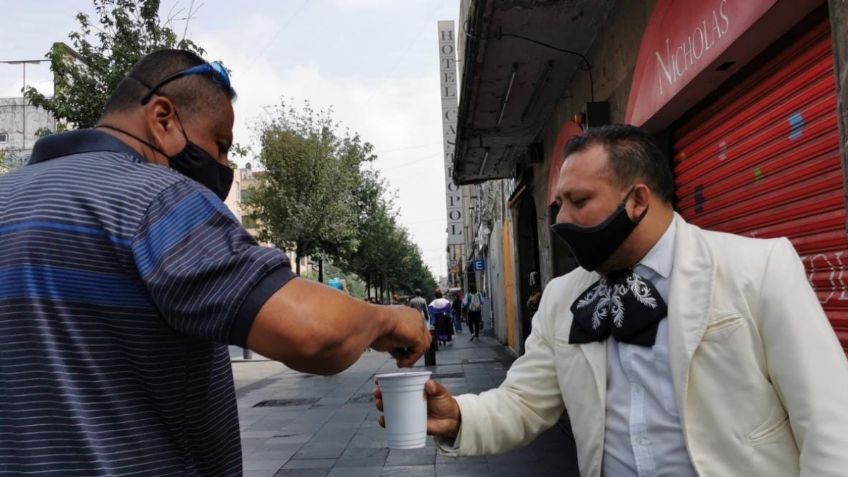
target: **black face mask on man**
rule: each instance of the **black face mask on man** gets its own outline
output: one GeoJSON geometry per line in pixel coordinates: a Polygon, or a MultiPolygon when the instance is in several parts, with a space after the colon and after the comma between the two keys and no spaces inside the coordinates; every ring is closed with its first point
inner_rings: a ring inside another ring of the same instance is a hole
{"type": "Polygon", "coordinates": [[[233,172],[231,168],[220,163],[205,150],[189,140],[182,125],[179,126],[186,141],[185,147],[175,155],[169,156],[161,149],[150,142],[128,132],[113,126],[101,124],[96,127],[114,130],[127,135],[145,144],[169,159],[169,163],[172,169],[197,182],[209,189],[219,197],[222,201],[226,199],[233,181],[233,172]]]}
{"type": "Polygon", "coordinates": [[[589,271],[593,271],[611,256],[628,237],[647,213],[647,208],[634,222],[627,213],[626,204],[629,197],[635,189],[635,186],[627,194],[612,214],[598,225],[589,227],[581,227],[572,223],[563,223],[551,225],[552,231],[567,243],[580,266],[589,271]]]}

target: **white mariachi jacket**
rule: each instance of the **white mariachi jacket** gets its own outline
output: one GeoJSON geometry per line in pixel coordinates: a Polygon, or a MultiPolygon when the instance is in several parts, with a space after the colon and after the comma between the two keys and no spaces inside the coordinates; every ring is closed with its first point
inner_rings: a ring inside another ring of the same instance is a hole
{"type": "MultiPolygon", "coordinates": [[[[678,224],[668,306],[670,357],[675,393],[687,448],[694,468],[700,476],[848,476],[848,362],[806,277],[803,265],[787,239],[760,240],[703,230],[674,215],[678,224]]],[[[525,445],[556,422],[564,409],[568,410],[576,442],[579,468],[583,477],[601,476],[604,444],[607,360],[606,342],[570,345],[571,303],[600,276],[580,269],[549,282],[534,321],[525,354],[514,363],[501,387],[478,395],[457,396],[462,416],[461,432],[453,446],[438,443],[442,453],[461,455],[494,454],[525,445]]]]}

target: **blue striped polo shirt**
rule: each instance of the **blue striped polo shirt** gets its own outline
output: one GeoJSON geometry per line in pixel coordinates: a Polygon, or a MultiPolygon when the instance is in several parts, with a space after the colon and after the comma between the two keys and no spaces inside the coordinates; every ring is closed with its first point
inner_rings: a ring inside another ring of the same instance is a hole
{"type": "Polygon", "coordinates": [[[279,250],[258,246],[217,197],[201,185],[165,167],[147,163],[138,153],[115,137],[96,130],[82,130],[43,138],[36,144],[30,164],[0,178],[0,475],[239,475],[242,471],[238,416],[227,344],[244,345],[255,315],[268,298],[294,276],[288,258],[279,250]]]}

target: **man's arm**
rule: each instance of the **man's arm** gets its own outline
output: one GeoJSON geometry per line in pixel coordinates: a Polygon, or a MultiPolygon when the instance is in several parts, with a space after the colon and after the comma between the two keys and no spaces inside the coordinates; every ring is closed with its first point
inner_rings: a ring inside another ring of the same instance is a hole
{"type": "Polygon", "coordinates": [[[765,346],[769,374],[789,416],[791,426],[800,454],[801,476],[843,475],[848,465],[848,409],[844,401],[848,395],[848,363],[836,337],[808,281],[802,264],[789,241],[783,238],[773,246],[763,278],[758,308],[759,329],[765,346]]]}
{"type": "Polygon", "coordinates": [[[372,305],[315,282],[294,278],[272,295],[261,308],[254,321],[247,338],[247,346],[262,355],[282,362],[291,368],[304,372],[319,374],[332,374],[340,372],[354,363],[368,346],[381,351],[389,351],[398,359],[398,366],[412,366],[429,346],[430,338],[417,310],[408,307],[372,305]]]}
{"type": "MultiPolygon", "coordinates": [[[[513,363],[503,383],[497,388],[478,395],[466,394],[454,397],[442,386],[435,382],[428,382],[425,388],[428,402],[428,433],[437,437],[437,446],[441,452],[451,455],[487,455],[499,453],[528,444],[542,432],[555,424],[565,409],[557,378],[551,337],[541,311],[533,319],[532,332],[525,344],[526,353],[513,363]]],[[[377,389],[375,393],[377,409],[382,409],[381,393],[377,389]]]]}

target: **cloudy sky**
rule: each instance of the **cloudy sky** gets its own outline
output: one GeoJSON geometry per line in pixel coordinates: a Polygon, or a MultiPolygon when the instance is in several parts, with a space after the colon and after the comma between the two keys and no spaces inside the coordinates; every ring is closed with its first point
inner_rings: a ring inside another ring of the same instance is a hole
{"type": "MultiPolygon", "coordinates": [[[[445,273],[445,207],[438,76],[437,20],[457,20],[460,0],[195,0],[196,13],[188,25],[187,35],[207,50],[208,60],[222,60],[233,73],[233,82],[240,95],[235,105],[236,117],[235,134],[237,142],[252,143],[251,125],[267,105],[277,103],[283,95],[296,101],[309,100],[317,107],[333,106],[336,119],[374,145],[379,158],[375,165],[397,191],[400,220],[422,250],[425,261],[437,277],[445,273]]],[[[75,14],[80,11],[93,13],[92,0],[0,0],[5,22],[0,35],[0,61],[42,58],[54,41],[68,41],[67,34],[76,29],[75,14]]],[[[20,96],[22,67],[0,64],[0,97],[20,96]]],[[[27,84],[51,91],[51,74],[47,64],[27,66],[27,84]]],[[[161,16],[187,11],[192,0],[162,0],[161,16]]],[[[186,25],[176,21],[173,28],[181,33],[186,25]]]]}

